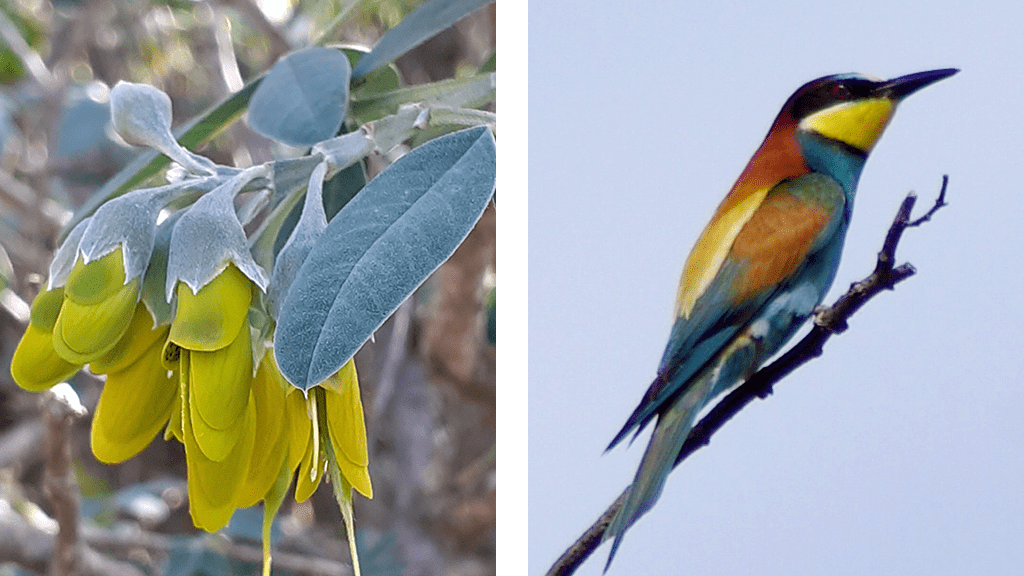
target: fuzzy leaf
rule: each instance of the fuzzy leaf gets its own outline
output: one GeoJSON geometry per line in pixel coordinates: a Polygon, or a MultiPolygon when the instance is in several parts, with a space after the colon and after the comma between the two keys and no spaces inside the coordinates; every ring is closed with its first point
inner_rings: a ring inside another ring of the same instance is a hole
{"type": "Polygon", "coordinates": [[[285,298],[277,328],[275,354],[282,373],[296,387],[307,390],[335,373],[389,316],[459,245],[479,218],[493,193],[495,173],[495,144],[490,132],[483,127],[457,132],[425,144],[406,155],[368,184],[330,223],[307,257],[285,298]]]}
{"type": "Polygon", "coordinates": [[[351,71],[348,60],[343,53],[335,49],[315,47],[299,51],[284,57],[275,64],[255,92],[249,106],[249,124],[263,135],[297,147],[308,146],[335,136],[343,121],[348,101],[348,87],[351,71]]]}

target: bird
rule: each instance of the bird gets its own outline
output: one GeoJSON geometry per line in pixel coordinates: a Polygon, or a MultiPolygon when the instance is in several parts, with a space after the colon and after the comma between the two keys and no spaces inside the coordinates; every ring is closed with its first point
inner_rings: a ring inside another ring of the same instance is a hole
{"type": "Polygon", "coordinates": [[[654,420],[654,430],[624,502],[612,518],[602,538],[614,540],[605,567],[606,573],[627,530],[655,504],[699,413],[718,396],[748,378],[796,333],[823,299],[835,277],[850,220],[858,181],[866,159],[904,98],[960,71],[956,68],[945,68],[909,74],[886,80],[853,73],[824,76],[804,84],[786,101],[763,141],[702,232],[686,260],[677,293],[673,325],[653,383],[606,450],[611,450],[633,432],[631,442],[654,420]]]}

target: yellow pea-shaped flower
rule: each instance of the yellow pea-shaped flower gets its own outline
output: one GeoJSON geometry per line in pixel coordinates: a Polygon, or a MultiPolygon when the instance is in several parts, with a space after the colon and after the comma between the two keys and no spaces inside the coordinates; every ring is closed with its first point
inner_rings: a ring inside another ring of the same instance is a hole
{"type": "Polygon", "coordinates": [[[59,356],[72,363],[87,363],[99,357],[115,346],[127,329],[139,298],[140,277],[135,277],[126,283],[122,250],[119,245],[115,250],[87,264],[80,257],[70,272],[64,290],[64,301],[54,327],[53,346],[59,356]]]}
{"type": "Polygon", "coordinates": [[[227,347],[213,352],[182,351],[182,356],[188,356],[188,371],[182,368],[181,379],[189,379],[190,401],[190,418],[198,445],[209,458],[216,461],[224,460],[242,433],[243,425],[242,416],[248,407],[252,378],[252,356],[249,332],[247,325],[239,332],[239,337],[227,347]]]}
{"type": "Polygon", "coordinates": [[[234,264],[229,264],[224,270],[196,292],[192,292],[183,281],[177,284],[177,308],[170,334],[170,340],[183,348],[199,351],[213,351],[226,347],[235,339],[246,320],[252,293],[252,283],[234,264]]]}
{"type": "Polygon", "coordinates": [[[252,375],[252,351],[247,315],[252,296],[252,284],[234,265],[230,264],[195,294],[183,282],[177,285],[177,310],[170,329],[169,342],[164,351],[165,363],[173,356],[177,356],[182,387],[189,390],[187,417],[197,446],[211,460],[219,462],[228,457],[244,432],[243,415],[249,406],[252,375]]]}
{"type": "Polygon", "coordinates": [[[116,346],[103,356],[90,364],[90,370],[98,374],[106,373],[107,377],[92,421],[91,438],[93,452],[98,460],[109,463],[121,462],[135,455],[148,445],[161,427],[168,421],[178,390],[178,379],[163,367],[160,358],[161,350],[169,329],[165,327],[152,328],[152,318],[144,306],[139,303],[128,329],[116,346]]]}
{"type": "Polygon", "coordinates": [[[367,440],[363,413],[354,361],[350,359],[337,373],[322,384],[326,402],[325,412],[331,439],[340,470],[344,476],[354,488],[368,498],[372,498],[372,487],[368,469],[367,440]]]}
{"type": "Polygon", "coordinates": [[[271,489],[282,472],[282,467],[285,463],[290,441],[287,434],[290,430],[287,420],[286,401],[287,384],[278,370],[273,358],[272,350],[268,350],[253,380],[252,389],[255,405],[257,424],[257,434],[248,472],[237,501],[238,507],[248,507],[263,499],[271,489]]]}
{"type": "Polygon", "coordinates": [[[53,345],[53,331],[64,300],[64,289],[60,287],[52,290],[41,292],[34,300],[31,307],[30,323],[16,349],[11,362],[11,374],[18,385],[27,390],[37,392],[50,388],[57,383],[68,379],[81,369],[82,364],[69,362],[58,355],[53,345]]]}
{"type": "MultiPolygon", "coordinates": [[[[190,417],[188,381],[184,380],[180,390],[180,398],[182,413],[182,434],[185,447],[188,472],[188,492],[192,519],[196,526],[210,532],[218,530],[227,524],[236,507],[236,499],[246,475],[253,449],[256,432],[256,422],[254,402],[251,397],[242,419],[243,432],[227,456],[222,461],[214,461],[206,457],[197,444],[190,417]]],[[[187,355],[185,360],[183,368],[187,368],[187,355]]]]}

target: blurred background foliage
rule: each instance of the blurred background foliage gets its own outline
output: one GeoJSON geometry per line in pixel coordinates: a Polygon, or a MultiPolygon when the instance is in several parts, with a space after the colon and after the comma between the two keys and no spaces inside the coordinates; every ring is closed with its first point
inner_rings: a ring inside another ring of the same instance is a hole
{"type": "MultiPolygon", "coordinates": [[[[180,0],[6,0],[0,4],[0,535],[0,574],[45,573],[53,550],[53,522],[41,484],[44,436],[38,396],[20,390],[10,378],[9,361],[28,319],[28,304],[43,285],[60,230],[99,187],[140,153],[117,138],[109,123],[108,90],[119,80],[151,84],[170,94],[177,128],[225,99],[288,52],[306,46],[327,31],[329,43],[369,46],[421,4],[420,0],[366,0],[358,3],[342,28],[328,31],[330,24],[351,2],[312,0],[219,0],[205,3],[180,0]]],[[[356,499],[357,536],[365,574],[477,576],[495,573],[494,209],[490,207],[463,245],[357,354],[368,430],[374,500],[356,499]]],[[[90,454],[88,418],[77,421],[72,455],[82,496],[82,540],[90,549],[114,559],[125,574],[257,574],[260,510],[241,510],[222,534],[208,535],[192,528],[186,504],[184,455],[181,445],[157,440],[138,456],[119,466],[101,465],[90,454]]],[[[337,508],[328,486],[300,506],[287,501],[275,527],[275,574],[347,573],[347,553],[337,508]]],[[[395,62],[405,85],[436,81],[494,67],[495,7],[490,3],[395,62]]],[[[220,163],[243,167],[299,152],[271,143],[239,120],[206,144],[201,152],[220,163]]],[[[88,409],[94,408],[103,381],[83,371],[72,382],[88,409]]],[[[366,167],[371,177],[387,163],[371,156],[366,167]]]]}

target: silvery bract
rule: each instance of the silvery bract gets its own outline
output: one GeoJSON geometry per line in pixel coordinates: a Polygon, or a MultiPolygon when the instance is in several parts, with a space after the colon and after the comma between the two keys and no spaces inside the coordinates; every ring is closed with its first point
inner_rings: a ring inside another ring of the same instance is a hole
{"type": "Polygon", "coordinates": [[[313,245],[327,227],[327,221],[322,198],[323,184],[327,171],[327,162],[322,162],[312,171],[301,216],[291,235],[281,250],[275,262],[272,279],[268,291],[268,295],[271,315],[276,318],[288,288],[292,283],[298,271],[313,245]]]}
{"type": "Polygon", "coordinates": [[[269,177],[270,169],[263,165],[245,170],[196,201],[180,218],[172,231],[165,287],[165,299],[170,302],[174,294],[174,288],[179,280],[185,283],[195,294],[231,262],[262,290],[266,290],[268,280],[264,271],[253,259],[249,251],[245,233],[235,213],[233,201],[236,194],[252,180],[269,177]]]}

